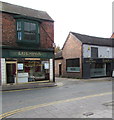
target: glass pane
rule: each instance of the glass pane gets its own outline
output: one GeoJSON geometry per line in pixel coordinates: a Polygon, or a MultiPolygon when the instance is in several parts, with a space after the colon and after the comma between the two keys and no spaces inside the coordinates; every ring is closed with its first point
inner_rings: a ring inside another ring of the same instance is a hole
{"type": "Polygon", "coordinates": [[[106,64],[103,64],[98,63],[94,64],[91,64],[90,73],[91,77],[105,76],[106,76],[106,64]]]}
{"type": "Polygon", "coordinates": [[[34,23],[28,22],[24,22],[24,40],[36,40],[36,34],[37,36],[36,31],[36,24],[34,23]]]}
{"type": "Polygon", "coordinates": [[[29,32],[24,32],[24,40],[30,40],[31,37],[29,32]]]}
{"type": "Polygon", "coordinates": [[[67,72],[79,72],[80,71],[80,67],[67,67],[67,72]]]}
{"type": "Polygon", "coordinates": [[[28,22],[24,22],[24,31],[30,31],[30,23],[28,22]]]}
{"type": "Polygon", "coordinates": [[[21,29],[21,21],[18,21],[17,24],[17,31],[20,31],[21,29]]]}
{"type": "Polygon", "coordinates": [[[18,40],[22,40],[22,33],[20,32],[17,33],[18,39],[18,40]]]}
{"type": "Polygon", "coordinates": [[[31,29],[31,32],[35,32],[36,30],[36,24],[35,23],[31,23],[30,25],[31,29]]]}
{"type": "Polygon", "coordinates": [[[36,35],[37,34],[33,33],[31,35],[31,40],[36,40],[36,35]]]}
{"type": "Polygon", "coordinates": [[[67,67],[79,67],[80,66],[79,59],[80,58],[77,58],[73,59],[67,59],[66,61],[67,67]]]}
{"type": "Polygon", "coordinates": [[[36,34],[34,33],[24,32],[24,40],[36,40],[36,34]]]}
{"type": "Polygon", "coordinates": [[[98,48],[94,47],[91,47],[91,57],[93,58],[97,58],[98,56],[98,48]]]}

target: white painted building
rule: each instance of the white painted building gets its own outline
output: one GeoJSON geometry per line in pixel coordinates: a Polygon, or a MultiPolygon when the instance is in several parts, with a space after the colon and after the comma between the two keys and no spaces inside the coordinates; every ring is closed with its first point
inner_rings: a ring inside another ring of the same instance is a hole
{"type": "Polygon", "coordinates": [[[92,57],[91,54],[91,48],[93,48],[93,47],[98,49],[98,58],[114,58],[114,54],[111,54],[114,52],[112,52],[114,49],[114,48],[110,47],[104,46],[93,45],[83,44],[83,58],[91,58],[92,57]]]}

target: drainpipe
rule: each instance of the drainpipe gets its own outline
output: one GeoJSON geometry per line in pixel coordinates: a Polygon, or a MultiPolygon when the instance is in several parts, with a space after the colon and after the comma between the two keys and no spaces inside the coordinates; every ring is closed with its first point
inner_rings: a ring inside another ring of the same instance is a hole
{"type": "Polygon", "coordinates": [[[83,44],[82,42],[81,49],[81,60],[82,70],[82,74],[81,75],[83,79],[83,44]]]}
{"type": "Polygon", "coordinates": [[[53,53],[54,51],[53,55],[54,53],[53,60],[53,82],[55,82],[55,46],[56,46],[54,42],[53,45],[53,50],[54,48],[53,53]]]}

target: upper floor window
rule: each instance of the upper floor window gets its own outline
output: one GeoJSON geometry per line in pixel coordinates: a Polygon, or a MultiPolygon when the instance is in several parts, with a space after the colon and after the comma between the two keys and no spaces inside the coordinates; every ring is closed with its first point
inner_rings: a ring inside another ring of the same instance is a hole
{"type": "Polygon", "coordinates": [[[98,48],[96,47],[91,47],[91,57],[94,58],[98,58],[98,48]]]}
{"type": "Polygon", "coordinates": [[[38,22],[28,20],[22,19],[18,19],[17,22],[17,38],[18,42],[22,42],[33,43],[39,43],[39,34],[40,36],[39,31],[39,26],[38,22]]]}

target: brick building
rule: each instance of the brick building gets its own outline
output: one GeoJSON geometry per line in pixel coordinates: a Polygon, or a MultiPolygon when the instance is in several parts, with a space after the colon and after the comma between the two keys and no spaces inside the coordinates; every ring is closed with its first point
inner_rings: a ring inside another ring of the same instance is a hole
{"type": "Polygon", "coordinates": [[[114,56],[112,51],[114,50],[114,45],[111,38],[102,38],[85,35],[80,34],[72,32],[70,32],[63,46],[62,51],[55,56],[55,75],[58,76],[68,77],[79,78],[88,78],[97,77],[112,76],[112,72],[114,68],[114,56]]]}
{"type": "Polygon", "coordinates": [[[55,75],[61,77],[62,75],[63,69],[63,65],[62,67],[63,63],[63,60],[62,51],[60,51],[56,54],[55,55],[55,75]]]}
{"type": "Polygon", "coordinates": [[[1,41],[0,49],[2,50],[1,54],[0,63],[1,67],[0,72],[1,84],[7,84],[14,83],[14,84],[26,82],[33,81],[45,80],[54,81],[53,59],[54,53],[53,42],[54,44],[54,22],[52,18],[45,12],[44,11],[40,11],[28,8],[7,3],[3,2],[0,2],[0,30],[1,38],[0,43],[1,41]]]}

